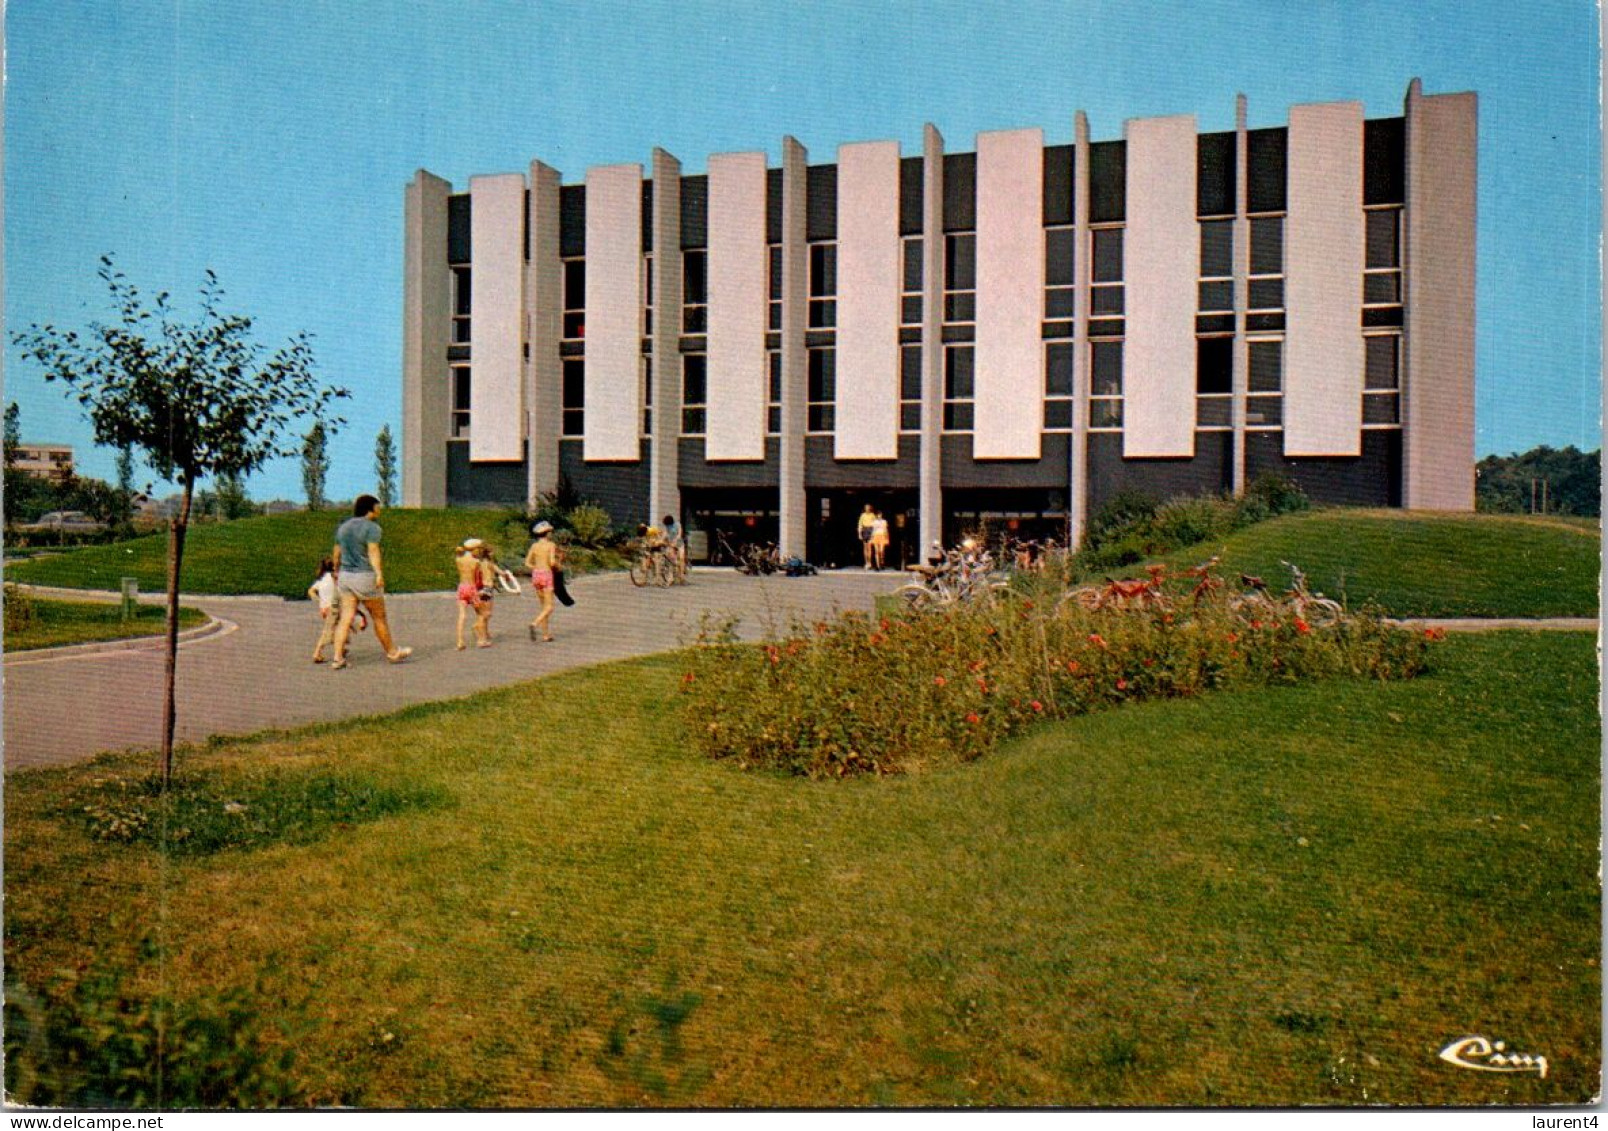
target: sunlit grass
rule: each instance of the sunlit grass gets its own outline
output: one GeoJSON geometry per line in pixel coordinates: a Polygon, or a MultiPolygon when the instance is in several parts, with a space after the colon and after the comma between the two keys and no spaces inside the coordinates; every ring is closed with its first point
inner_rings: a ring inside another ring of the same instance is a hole
{"type": "MultiPolygon", "coordinates": [[[[16,652],[64,645],[158,635],[165,631],[166,610],[163,606],[147,605],[136,606],[132,619],[123,620],[120,605],[103,602],[64,601],[30,596],[25,599],[32,612],[31,619],[21,627],[7,630],[4,637],[4,651],[16,652]]],[[[181,607],[179,617],[180,631],[204,623],[207,616],[198,610],[181,607]]]]}
{"type": "Polygon", "coordinates": [[[1443,1104],[1582,1102],[1595,1093],[1599,1061],[1597,680],[1589,635],[1504,633],[1446,641],[1420,679],[1387,684],[1347,680],[1130,706],[1038,728],[976,762],[895,778],[819,784],[705,761],[680,731],[675,657],[595,668],[378,720],[214,744],[182,759],[225,795],[229,781],[341,772],[383,790],[444,791],[452,804],[331,829],[319,839],[185,858],[91,838],[80,820],[56,816],[63,801],[142,767],[112,758],[82,768],[9,774],[6,795],[7,974],[33,984],[148,932],[160,941],[161,964],[126,955],[131,984],[196,996],[255,986],[296,1047],[296,1091],[313,1101],[393,1106],[1014,1104],[1018,1105],[1443,1104]],[[1458,1071],[1435,1058],[1446,1042],[1473,1032],[1549,1056],[1549,1078],[1458,1071]]]}

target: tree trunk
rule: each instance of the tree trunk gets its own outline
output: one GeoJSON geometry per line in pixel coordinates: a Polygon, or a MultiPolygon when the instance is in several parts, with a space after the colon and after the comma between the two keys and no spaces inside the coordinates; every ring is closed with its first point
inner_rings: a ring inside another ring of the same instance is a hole
{"type": "Polygon", "coordinates": [[[170,786],[172,775],[172,757],[176,718],[176,679],[179,596],[183,549],[192,500],[192,483],[188,478],[184,482],[180,512],[171,524],[168,555],[167,601],[162,758],[164,791],[170,786]]]}

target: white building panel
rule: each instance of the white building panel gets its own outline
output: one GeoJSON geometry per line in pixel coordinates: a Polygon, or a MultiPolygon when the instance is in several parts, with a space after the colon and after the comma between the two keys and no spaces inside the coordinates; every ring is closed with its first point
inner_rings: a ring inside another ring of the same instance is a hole
{"type": "Polygon", "coordinates": [[[1360,326],[1365,231],[1362,204],[1363,106],[1356,101],[1291,107],[1287,163],[1287,217],[1285,227],[1285,294],[1287,325],[1284,352],[1284,451],[1287,456],[1357,456],[1361,450],[1361,401],[1364,367],[1364,347],[1360,326]]]}
{"type": "Polygon", "coordinates": [[[1197,148],[1196,119],[1191,115],[1129,120],[1126,124],[1126,203],[1124,245],[1125,318],[1123,439],[1125,457],[1188,457],[1194,454],[1196,378],[1195,318],[1199,269],[1199,241],[1196,192],[1197,148]]]}
{"type": "Polygon", "coordinates": [[[641,243],[642,173],[640,164],[592,167],[586,177],[585,396],[583,451],[585,461],[639,460],[642,419],[640,379],[643,295],[641,243]]]}
{"type": "Polygon", "coordinates": [[[974,459],[1037,459],[1040,454],[1043,377],[1041,322],[1044,299],[1044,236],[1042,224],[1043,132],[1037,128],[978,134],[976,161],[976,227],[977,273],[975,369],[974,459]]]}
{"type": "Polygon", "coordinates": [[[708,298],[706,460],[763,460],[768,384],[765,338],[768,310],[768,256],[766,244],[766,159],[763,153],[711,155],[708,164],[707,294],[708,298]]]}
{"type": "Polygon", "coordinates": [[[837,199],[837,307],[835,453],[837,459],[896,459],[898,452],[900,358],[898,333],[902,275],[900,224],[900,149],[895,141],[843,145],[838,150],[837,199]]]}
{"type": "Polygon", "coordinates": [[[470,178],[471,218],[471,412],[469,448],[471,461],[515,461],[523,459],[523,352],[524,272],[523,241],[526,181],[521,173],[470,178]]]}

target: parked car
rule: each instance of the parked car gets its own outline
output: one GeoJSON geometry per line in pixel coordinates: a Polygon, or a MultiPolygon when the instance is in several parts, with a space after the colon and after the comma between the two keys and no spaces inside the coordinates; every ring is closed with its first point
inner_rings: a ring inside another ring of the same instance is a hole
{"type": "Polygon", "coordinates": [[[19,525],[17,529],[22,532],[39,532],[50,531],[68,533],[97,533],[107,529],[107,524],[96,520],[81,511],[55,511],[44,514],[37,522],[19,525]]]}

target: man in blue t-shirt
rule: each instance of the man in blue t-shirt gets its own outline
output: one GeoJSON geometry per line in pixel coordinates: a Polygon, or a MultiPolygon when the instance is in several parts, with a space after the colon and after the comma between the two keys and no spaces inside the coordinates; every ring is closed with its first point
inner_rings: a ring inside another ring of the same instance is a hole
{"type": "Polygon", "coordinates": [[[384,649],[389,663],[400,663],[411,655],[412,649],[395,647],[389,628],[384,598],[383,566],[380,545],[383,531],[376,521],[382,507],[374,496],[364,494],[355,499],[352,515],[337,528],[332,556],[336,564],[340,615],[335,634],[332,671],[347,667],[346,649],[352,621],[360,601],[373,623],[376,637],[384,649]]]}

